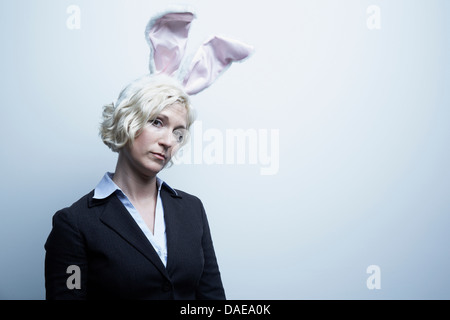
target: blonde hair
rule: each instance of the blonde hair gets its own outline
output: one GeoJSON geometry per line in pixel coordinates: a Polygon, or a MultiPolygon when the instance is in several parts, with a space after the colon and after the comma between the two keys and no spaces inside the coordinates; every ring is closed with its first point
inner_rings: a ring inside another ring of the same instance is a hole
{"type": "Polygon", "coordinates": [[[166,76],[153,76],[147,75],[132,82],[124,88],[120,94],[116,104],[112,103],[103,107],[102,121],[100,125],[100,135],[103,141],[112,151],[117,152],[122,148],[128,144],[132,144],[134,140],[139,134],[140,130],[146,125],[148,121],[157,117],[163,109],[175,103],[179,103],[186,107],[187,113],[187,130],[195,120],[195,112],[190,103],[189,97],[179,83],[173,79],[166,76]]]}

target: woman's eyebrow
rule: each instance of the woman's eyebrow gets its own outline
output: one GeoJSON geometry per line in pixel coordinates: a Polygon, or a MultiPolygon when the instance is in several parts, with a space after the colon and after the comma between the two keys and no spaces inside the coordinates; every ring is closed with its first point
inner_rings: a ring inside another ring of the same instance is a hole
{"type": "MultiPolygon", "coordinates": [[[[162,119],[162,120],[167,123],[167,122],[170,123],[170,121],[169,117],[162,113],[161,113],[157,116],[164,119],[162,119]]],[[[184,125],[179,125],[174,128],[175,129],[182,129],[186,130],[186,126],[184,125]]]]}
{"type": "Polygon", "coordinates": [[[184,125],[179,125],[174,128],[175,129],[182,129],[186,130],[186,126],[184,125]]]}
{"type": "Polygon", "coordinates": [[[165,115],[161,113],[156,117],[164,118],[162,119],[165,121],[167,121],[169,118],[165,115]]]}

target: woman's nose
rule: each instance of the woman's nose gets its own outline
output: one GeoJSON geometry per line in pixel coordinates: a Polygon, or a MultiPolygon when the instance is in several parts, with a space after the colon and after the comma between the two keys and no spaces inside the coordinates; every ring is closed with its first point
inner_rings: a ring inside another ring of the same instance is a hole
{"type": "Polygon", "coordinates": [[[159,143],[167,148],[168,148],[172,147],[175,143],[175,138],[174,140],[173,133],[169,131],[171,130],[162,130],[162,134],[160,136],[158,140],[159,143]]]}

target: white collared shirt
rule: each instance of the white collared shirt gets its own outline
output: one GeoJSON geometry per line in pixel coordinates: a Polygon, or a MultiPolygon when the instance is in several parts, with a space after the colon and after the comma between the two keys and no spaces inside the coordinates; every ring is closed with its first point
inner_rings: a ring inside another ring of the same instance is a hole
{"type": "Polygon", "coordinates": [[[93,198],[98,199],[102,199],[106,198],[115,192],[117,196],[122,203],[136,222],[155,250],[165,267],[167,264],[167,243],[165,227],[164,212],[160,195],[160,191],[163,183],[163,181],[157,177],[157,184],[158,188],[154,226],[154,233],[152,233],[145,222],[142,217],[122,190],[116,185],[112,179],[114,174],[110,172],[107,172],[95,188],[93,198]]]}

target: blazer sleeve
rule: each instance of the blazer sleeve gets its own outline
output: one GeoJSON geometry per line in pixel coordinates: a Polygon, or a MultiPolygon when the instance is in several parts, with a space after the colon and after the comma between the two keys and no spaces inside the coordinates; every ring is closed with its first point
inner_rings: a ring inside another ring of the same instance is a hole
{"type": "Polygon", "coordinates": [[[200,300],[225,300],[226,298],[215,253],[212,240],[209,225],[203,204],[201,205],[203,224],[203,232],[202,243],[204,258],[204,269],[196,291],[196,298],[200,300]]]}
{"type": "Polygon", "coordinates": [[[53,217],[52,229],[45,244],[46,255],[45,258],[45,274],[46,300],[65,299],[77,300],[80,299],[85,299],[87,290],[86,286],[87,282],[87,260],[86,251],[83,239],[78,229],[77,222],[77,216],[67,208],[57,212],[53,217]]]}

